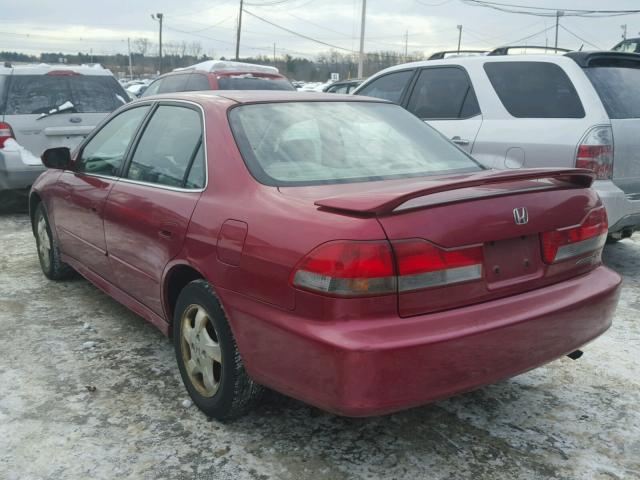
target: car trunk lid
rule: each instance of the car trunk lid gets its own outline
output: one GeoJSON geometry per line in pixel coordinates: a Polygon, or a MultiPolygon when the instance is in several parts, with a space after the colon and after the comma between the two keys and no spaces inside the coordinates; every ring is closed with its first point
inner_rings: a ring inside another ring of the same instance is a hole
{"type": "Polygon", "coordinates": [[[309,199],[327,189],[334,195],[314,200],[315,205],[328,212],[343,215],[376,217],[390,242],[396,258],[398,273],[398,312],[401,317],[427,313],[515,294],[548,285],[590,270],[600,259],[584,260],[585,255],[555,264],[548,264],[543,260],[541,234],[580,224],[599,203],[597,195],[590,187],[594,173],[584,170],[550,169],[531,169],[516,171],[487,171],[470,174],[411,180],[384,182],[366,189],[350,186],[312,187],[299,195],[309,199]]]}

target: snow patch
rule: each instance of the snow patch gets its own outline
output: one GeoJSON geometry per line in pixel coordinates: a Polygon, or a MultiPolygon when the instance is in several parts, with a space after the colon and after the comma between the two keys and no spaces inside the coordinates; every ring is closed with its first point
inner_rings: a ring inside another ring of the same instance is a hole
{"type": "Polygon", "coordinates": [[[37,165],[41,167],[42,163],[41,159],[36,156],[31,152],[27,149],[21,145],[14,139],[10,138],[5,141],[3,151],[10,152],[16,152],[20,153],[22,162],[27,165],[37,165]]]}

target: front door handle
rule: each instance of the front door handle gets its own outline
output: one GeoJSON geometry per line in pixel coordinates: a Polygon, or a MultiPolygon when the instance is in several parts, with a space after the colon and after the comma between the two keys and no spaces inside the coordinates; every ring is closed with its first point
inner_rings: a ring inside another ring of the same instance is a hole
{"type": "Polygon", "coordinates": [[[466,139],[463,139],[459,136],[455,136],[451,138],[451,140],[452,142],[458,145],[460,145],[464,146],[469,145],[470,141],[466,139]]]}

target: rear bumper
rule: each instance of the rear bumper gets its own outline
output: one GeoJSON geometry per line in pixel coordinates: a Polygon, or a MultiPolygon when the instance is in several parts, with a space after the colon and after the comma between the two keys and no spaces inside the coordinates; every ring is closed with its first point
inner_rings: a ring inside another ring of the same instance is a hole
{"type": "Polygon", "coordinates": [[[7,152],[0,150],[0,190],[25,189],[31,186],[42,172],[47,169],[42,165],[34,166],[24,164],[21,159],[20,152],[7,152]]]}
{"type": "Polygon", "coordinates": [[[598,193],[606,209],[609,223],[609,233],[615,233],[625,229],[640,230],[640,200],[633,200],[627,195],[611,181],[597,181],[592,185],[598,193]]]}
{"type": "Polygon", "coordinates": [[[619,296],[620,276],[605,267],[600,267],[588,274],[562,283],[519,295],[444,312],[407,318],[382,318],[366,321],[312,322],[289,312],[255,302],[230,291],[218,292],[229,317],[248,372],[257,382],[326,410],[345,416],[365,416],[383,414],[427,403],[513,376],[570,353],[609,329],[619,296]]]}

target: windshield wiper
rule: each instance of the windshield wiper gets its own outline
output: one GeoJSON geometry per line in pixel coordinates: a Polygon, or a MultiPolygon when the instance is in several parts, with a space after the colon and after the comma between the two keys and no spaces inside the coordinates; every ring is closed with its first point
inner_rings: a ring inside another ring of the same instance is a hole
{"type": "Polygon", "coordinates": [[[74,109],[75,107],[73,103],[69,101],[65,102],[59,106],[52,109],[47,113],[42,113],[41,116],[35,120],[39,120],[47,117],[53,115],[60,113],[63,113],[71,109],[74,109]]]}

